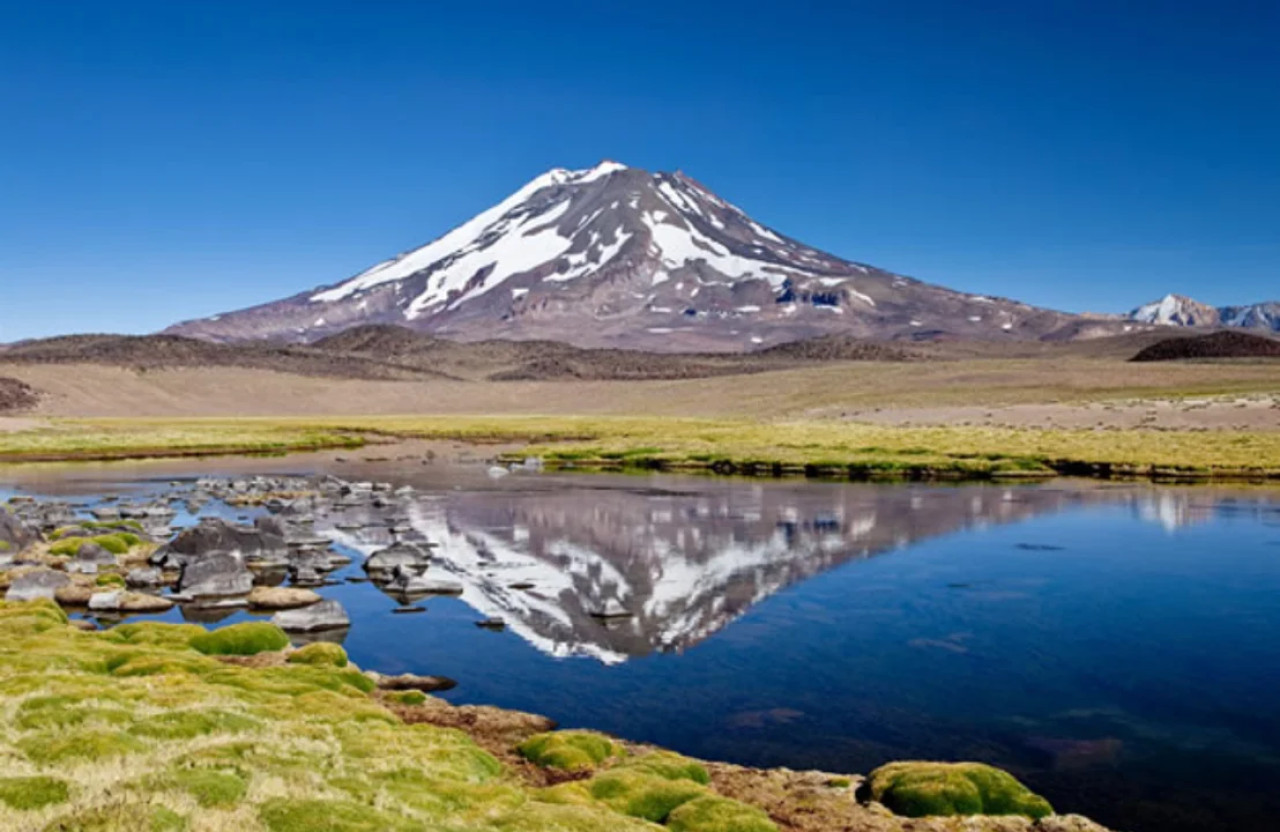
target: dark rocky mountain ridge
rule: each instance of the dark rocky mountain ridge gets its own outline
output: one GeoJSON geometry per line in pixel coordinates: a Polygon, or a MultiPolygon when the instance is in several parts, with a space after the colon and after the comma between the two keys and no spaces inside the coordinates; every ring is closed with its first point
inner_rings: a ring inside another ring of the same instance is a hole
{"type": "Polygon", "coordinates": [[[1185,359],[1261,358],[1280,359],[1280,340],[1252,333],[1230,330],[1224,330],[1201,335],[1169,338],[1144,348],[1133,357],[1132,361],[1163,361],[1185,359]]]}
{"type": "MultiPolygon", "coordinates": [[[[327,377],[412,381],[445,380],[647,380],[697,378],[775,370],[824,361],[913,361],[937,357],[926,347],[870,343],[842,337],[823,338],[750,353],[691,353],[655,358],[652,353],[614,349],[586,349],[552,341],[504,341],[455,342],[398,326],[365,324],[306,344],[260,341],[220,343],[174,335],[78,335],[0,345],[0,364],[95,364],[144,371],[178,368],[232,367],[327,377]]],[[[6,401],[24,400],[16,387],[6,401]]]]}

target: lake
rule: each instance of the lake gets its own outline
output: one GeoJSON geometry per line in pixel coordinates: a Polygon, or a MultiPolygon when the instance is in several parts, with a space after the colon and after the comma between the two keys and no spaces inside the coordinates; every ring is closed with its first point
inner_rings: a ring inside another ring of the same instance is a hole
{"type": "MultiPolygon", "coordinates": [[[[328,469],[347,479],[377,479],[418,489],[373,518],[366,507],[317,516],[315,529],[356,560],[319,592],[342,602],[354,622],[343,643],[358,665],[381,671],[445,675],[459,682],[444,698],[544,713],[567,727],[590,727],[702,757],[748,764],[865,773],[889,759],[977,759],[1009,769],[1060,808],[1124,830],[1273,830],[1280,811],[1280,490],[1059,481],[1041,484],[936,486],[523,472],[493,479],[483,465],[345,464],[297,459],[0,470],[0,498],[22,493],[92,502],[104,496],[164,493],[175,479],[250,470],[297,473],[328,469]],[[343,581],[362,574],[359,558],[387,545],[397,522],[435,544],[432,570],[462,582],[461,597],[428,597],[420,614],[396,614],[400,603],[369,584],[343,581]],[[591,614],[612,600],[632,615],[607,621],[591,614]],[[498,632],[476,624],[490,615],[505,620],[498,632]]],[[[249,518],[258,512],[212,503],[202,511],[249,518]]],[[[229,611],[223,622],[244,620],[248,613],[229,611]]]]}

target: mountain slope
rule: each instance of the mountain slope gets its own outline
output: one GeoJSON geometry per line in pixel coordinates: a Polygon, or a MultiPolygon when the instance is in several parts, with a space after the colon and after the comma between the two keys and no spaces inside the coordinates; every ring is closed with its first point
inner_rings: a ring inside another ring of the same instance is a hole
{"type": "Polygon", "coordinates": [[[699,350],[738,351],[830,334],[879,339],[1008,338],[1039,339],[1079,320],[1072,316],[1005,300],[960,293],[826,254],[768,229],[684,174],[650,173],[609,161],[583,171],[556,169],[539,176],[506,199],[429,244],[383,262],[343,282],[256,307],[177,325],[168,332],[212,340],[234,340],[269,337],[311,341],[359,324],[394,323],[455,340],[545,339],[582,345],[682,351],[699,350]]]}
{"type": "Polygon", "coordinates": [[[1181,295],[1169,294],[1163,298],[1134,309],[1128,316],[1130,320],[1141,323],[1174,326],[1230,327],[1280,332],[1280,302],[1275,301],[1241,306],[1212,307],[1181,295]]]}

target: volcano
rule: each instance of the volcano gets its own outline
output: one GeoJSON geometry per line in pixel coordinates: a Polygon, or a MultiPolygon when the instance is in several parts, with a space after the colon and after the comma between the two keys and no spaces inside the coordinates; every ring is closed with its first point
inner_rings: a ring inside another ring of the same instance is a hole
{"type": "Polygon", "coordinates": [[[955,291],[826,253],[764,226],[683,173],[653,173],[608,161],[586,170],[554,169],[537,177],[504,200],[432,242],[375,265],[349,279],[255,307],[178,324],[165,332],[217,341],[269,338],[307,342],[362,324],[397,324],[458,341],[542,339],[589,347],[614,347],[660,351],[744,351],[832,334],[877,340],[1018,339],[1069,338],[1108,324],[1003,299],[955,291]]]}

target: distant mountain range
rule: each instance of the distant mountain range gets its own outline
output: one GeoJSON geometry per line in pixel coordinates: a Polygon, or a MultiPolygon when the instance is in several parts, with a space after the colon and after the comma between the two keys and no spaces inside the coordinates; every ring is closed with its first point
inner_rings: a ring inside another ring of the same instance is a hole
{"type": "Polygon", "coordinates": [[[769,229],[683,173],[652,173],[607,161],[587,170],[554,169],[537,177],[504,200],[432,242],[375,265],[349,279],[258,306],[177,324],[165,333],[222,342],[268,339],[310,343],[356,326],[393,324],[454,341],[543,340],[593,348],[604,347],[675,352],[739,352],[831,335],[873,340],[1066,340],[1110,335],[1168,325],[1280,328],[1280,304],[1213,308],[1173,295],[1125,315],[1071,315],[1005,299],[955,291],[828,254],[769,229]]]}
{"type": "Polygon", "coordinates": [[[1212,307],[1181,295],[1170,294],[1161,299],[1134,309],[1128,316],[1130,320],[1141,323],[1174,326],[1215,327],[1234,327],[1275,332],[1280,332],[1280,300],[1241,306],[1212,307]]]}

